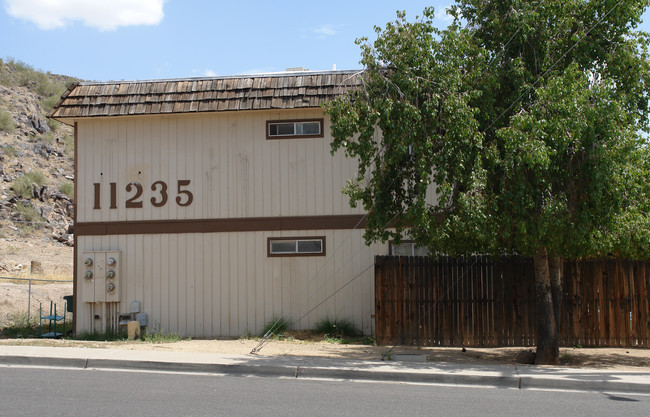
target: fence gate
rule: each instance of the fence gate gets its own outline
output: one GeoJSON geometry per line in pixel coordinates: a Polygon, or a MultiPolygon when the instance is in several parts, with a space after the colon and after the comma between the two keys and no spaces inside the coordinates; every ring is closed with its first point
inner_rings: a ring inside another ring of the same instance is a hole
{"type": "MultiPolygon", "coordinates": [[[[378,344],[396,343],[429,346],[461,346],[484,347],[507,346],[534,346],[536,329],[534,274],[532,259],[520,257],[506,257],[496,260],[483,256],[460,258],[444,258],[377,256],[375,264],[376,317],[376,333],[378,344]]],[[[592,260],[567,260],[564,265],[564,272],[560,340],[561,346],[629,346],[650,347],[650,261],[592,260]]]]}

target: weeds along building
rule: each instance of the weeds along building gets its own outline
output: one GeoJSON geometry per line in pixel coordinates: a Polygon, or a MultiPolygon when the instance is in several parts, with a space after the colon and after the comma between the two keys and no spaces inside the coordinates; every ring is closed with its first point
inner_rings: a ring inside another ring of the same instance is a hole
{"type": "Polygon", "coordinates": [[[192,79],[126,82],[82,83],[72,85],[48,116],[75,127],[75,261],[74,302],[76,332],[117,329],[120,314],[135,312],[146,313],[148,329],[199,337],[232,336],[259,332],[271,319],[283,317],[298,329],[311,328],[320,318],[347,319],[366,334],[373,333],[374,297],[374,255],[388,253],[388,245],[365,246],[363,239],[363,210],[351,208],[341,189],[355,173],[355,162],[345,158],[342,152],[330,155],[330,124],[319,105],[357,85],[356,75],[348,70],[192,79]]]}

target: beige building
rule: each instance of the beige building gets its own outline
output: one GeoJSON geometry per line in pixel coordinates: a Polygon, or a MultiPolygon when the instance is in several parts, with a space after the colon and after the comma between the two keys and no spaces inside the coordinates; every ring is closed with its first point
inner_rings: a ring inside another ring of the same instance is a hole
{"type": "Polygon", "coordinates": [[[284,317],[297,329],[307,329],[323,318],[348,319],[366,334],[374,333],[374,255],[388,254],[388,245],[365,246],[363,239],[363,210],[351,208],[341,189],[355,174],[355,163],[341,153],[330,155],[330,122],[319,107],[326,100],[357,86],[354,72],[328,71],[196,79],[73,84],[49,116],[75,127],[75,324],[75,331],[100,331],[117,328],[120,314],[146,312],[147,328],[195,337],[236,336],[249,332],[256,335],[273,318],[284,317]]]}

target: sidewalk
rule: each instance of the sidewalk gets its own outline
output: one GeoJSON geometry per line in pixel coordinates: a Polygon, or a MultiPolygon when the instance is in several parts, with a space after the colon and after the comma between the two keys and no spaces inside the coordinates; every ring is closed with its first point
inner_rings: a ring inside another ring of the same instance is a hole
{"type": "Polygon", "coordinates": [[[141,370],[171,372],[187,372],[249,376],[267,376],[293,378],[322,378],[340,380],[356,380],[419,383],[432,383],[526,389],[549,389],[641,393],[650,394],[650,371],[620,371],[515,365],[493,365],[426,363],[392,361],[388,362],[363,360],[306,357],[289,357],[215,354],[190,352],[170,352],[112,349],[94,349],[74,347],[56,347],[0,345],[0,365],[65,367],[79,369],[100,369],[141,370]]]}

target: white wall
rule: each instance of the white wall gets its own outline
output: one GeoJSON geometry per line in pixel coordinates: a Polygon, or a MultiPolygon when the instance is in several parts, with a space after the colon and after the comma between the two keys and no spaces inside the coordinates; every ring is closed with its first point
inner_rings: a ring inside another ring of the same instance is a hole
{"type": "MultiPolygon", "coordinates": [[[[362,208],[350,208],[347,197],[340,192],[346,181],[354,175],[357,164],[340,153],[330,155],[330,126],[325,117],[324,138],[266,140],[266,120],[321,118],[322,112],[316,109],[295,111],[258,111],[83,119],[78,122],[77,161],[77,223],[218,219],[362,214],[362,208]],[[142,208],[125,208],[127,184],[135,182],[143,185],[142,208]],[[177,180],[189,180],[194,202],[182,208],[175,201],[177,180]],[[160,196],[150,186],[159,179],[168,185],[168,201],[163,207],[154,207],[150,200],[160,196]],[[94,209],[94,183],[100,184],[101,209],[94,209]],[[116,183],[116,208],[110,209],[110,183],[116,183]]],[[[316,223],[312,230],[93,236],[77,236],[77,288],[84,284],[83,252],[120,250],[119,304],[111,305],[110,311],[86,302],[77,290],[76,331],[100,330],[115,318],[106,316],[128,311],[130,302],[138,300],[149,317],[149,328],[195,337],[238,336],[245,332],[258,333],[268,321],[281,316],[294,322],[296,328],[307,329],[325,317],[350,320],[366,334],[373,333],[374,295],[374,256],[388,253],[387,245],[364,246],[361,230],[321,230],[316,223]],[[292,257],[267,257],[267,237],[326,236],[326,256],[292,257]],[[308,314],[310,310],[338,290],[342,290],[308,314]]]]}
{"type": "MultiPolygon", "coordinates": [[[[131,301],[141,301],[142,311],[148,314],[149,328],[196,337],[238,336],[248,332],[255,335],[273,318],[282,317],[294,323],[295,329],[309,329],[322,318],[349,319],[366,334],[374,333],[374,322],[371,317],[374,313],[374,255],[387,254],[387,246],[378,244],[371,247],[363,245],[362,230],[315,230],[306,231],[131,235],[78,238],[77,266],[83,271],[84,251],[120,250],[120,312],[127,312],[131,301]],[[267,257],[267,237],[325,235],[327,256],[299,257],[267,257]],[[337,291],[336,295],[324,301],[337,291]]],[[[93,318],[92,304],[82,302],[77,305],[76,323],[78,331],[100,331],[106,317],[93,318]]],[[[78,285],[83,285],[83,273],[78,273],[78,285]]]]}
{"type": "Polygon", "coordinates": [[[355,175],[356,163],[339,152],[333,158],[330,152],[330,128],[326,118],[323,138],[266,140],[266,120],[324,117],[319,110],[274,112],[266,111],[94,119],[82,119],[78,125],[78,177],[77,182],[78,222],[94,222],[143,220],[325,215],[361,213],[361,208],[351,209],[347,198],[340,192],[346,181],[355,175]],[[169,202],[162,207],[156,209],[148,202],[155,193],[149,188],[157,180],[164,180],[169,186],[169,202]],[[195,201],[188,207],[180,207],[174,202],[178,180],[191,180],[190,189],[195,201]],[[127,193],[125,187],[133,181],[143,185],[143,209],[125,208],[125,202],[132,193],[127,193]],[[94,183],[101,183],[101,210],[94,209],[94,183]],[[117,208],[110,209],[110,182],[117,183],[117,208]]]}

